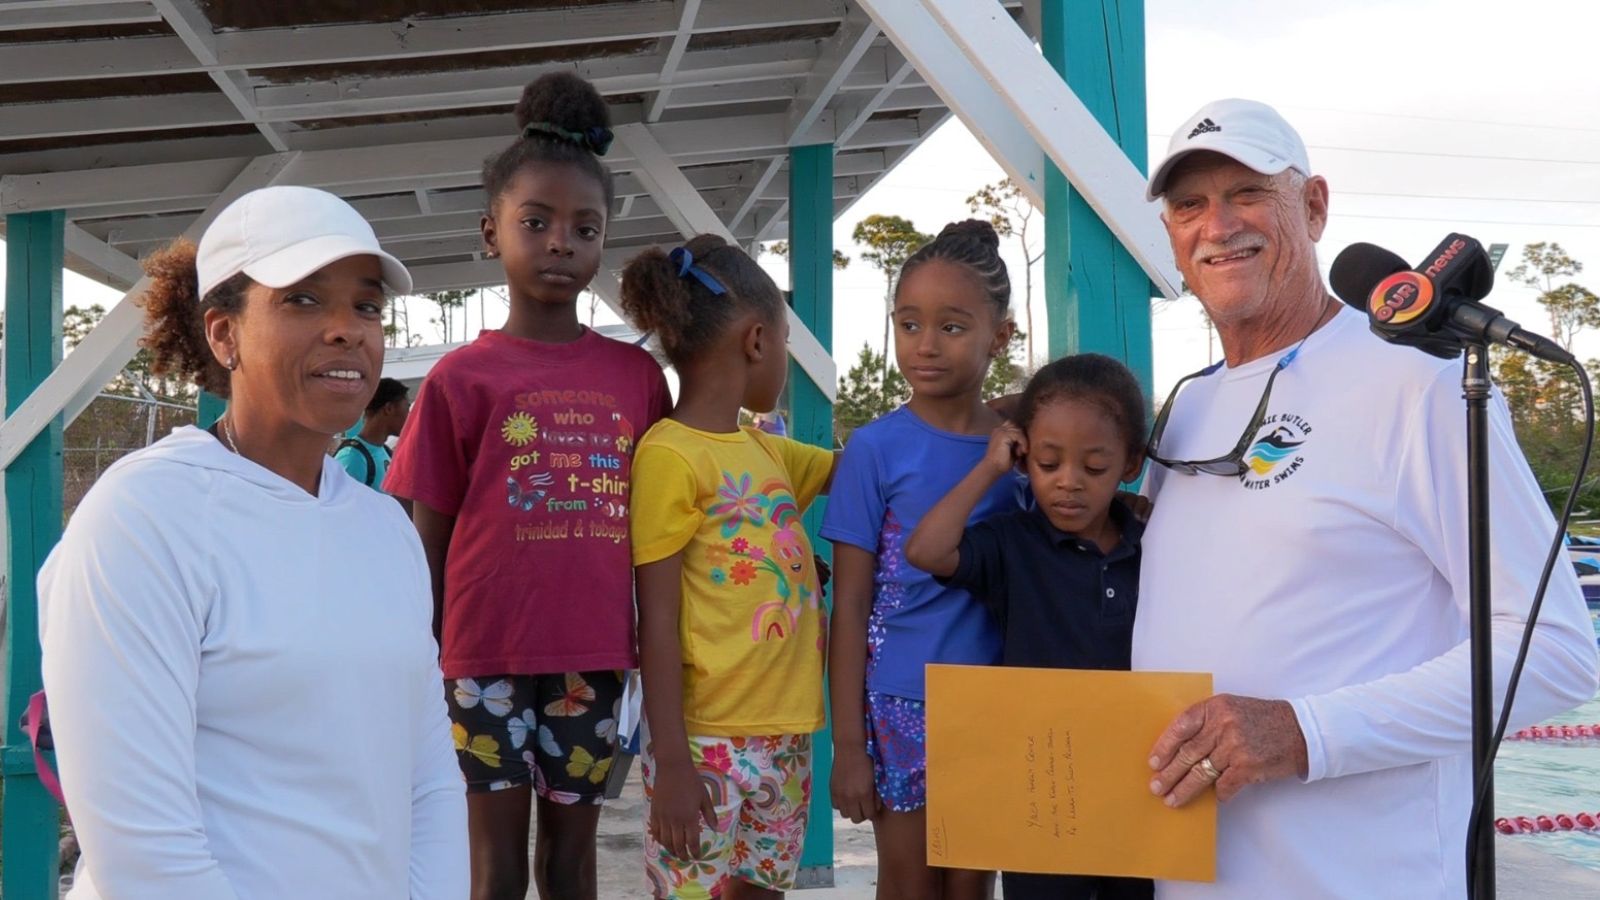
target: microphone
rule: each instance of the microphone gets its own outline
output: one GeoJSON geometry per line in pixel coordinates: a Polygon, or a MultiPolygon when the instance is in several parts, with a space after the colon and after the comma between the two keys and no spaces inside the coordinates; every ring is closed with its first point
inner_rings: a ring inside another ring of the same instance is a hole
{"type": "Polygon", "coordinates": [[[1452,233],[1427,258],[1426,265],[1413,270],[1403,258],[1381,247],[1366,243],[1351,244],[1335,258],[1329,276],[1334,291],[1345,303],[1368,314],[1371,331],[1388,342],[1412,346],[1443,358],[1455,358],[1467,343],[1501,344],[1517,348],[1549,362],[1574,365],[1575,357],[1554,341],[1527,331],[1494,308],[1479,302],[1493,287],[1493,269],[1480,243],[1471,237],[1452,233]]]}

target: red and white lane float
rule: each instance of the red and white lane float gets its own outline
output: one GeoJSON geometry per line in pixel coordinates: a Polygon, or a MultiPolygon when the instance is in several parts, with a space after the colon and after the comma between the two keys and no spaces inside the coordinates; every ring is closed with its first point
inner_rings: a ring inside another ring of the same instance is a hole
{"type": "Polygon", "coordinates": [[[1524,834],[1547,833],[1562,831],[1582,831],[1589,832],[1600,831],[1600,814],[1582,812],[1575,814],[1558,813],[1533,816],[1502,817],[1495,820],[1495,828],[1502,834],[1524,834]]]}
{"type": "Polygon", "coordinates": [[[1521,729],[1508,736],[1508,740],[1525,741],[1589,740],[1600,739],[1600,724],[1552,724],[1548,725],[1537,725],[1521,729]]]}

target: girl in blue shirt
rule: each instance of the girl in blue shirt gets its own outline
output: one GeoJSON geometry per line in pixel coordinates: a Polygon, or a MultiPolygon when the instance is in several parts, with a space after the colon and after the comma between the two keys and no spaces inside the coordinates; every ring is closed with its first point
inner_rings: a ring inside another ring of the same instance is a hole
{"type": "MultiPolygon", "coordinates": [[[[925,849],[926,775],[923,674],[926,663],[991,664],[999,661],[1000,633],[983,608],[964,590],[945,587],[905,561],[904,545],[923,515],[983,458],[989,435],[1003,420],[983,402],[982,387],[991,361],[1007,351],[1015,328],[1009,316],[1010,283],[993,226],[972,220],[949,225],[903,265],[894,299],[895,359],[913,392],[905,406],[854,432],[836,470],[821,535],[834,542],[835,592],[829,658],[835,758],[831,787],[833,806],[854,822],[872,819],[879,861],[878,898],[972,898],[992,896],[993,873],[928,867],[925,849]]],[[[972,512],[973,522],[1016,506],[1020,488],[1005,479],[988,490],[972,512]]]]}

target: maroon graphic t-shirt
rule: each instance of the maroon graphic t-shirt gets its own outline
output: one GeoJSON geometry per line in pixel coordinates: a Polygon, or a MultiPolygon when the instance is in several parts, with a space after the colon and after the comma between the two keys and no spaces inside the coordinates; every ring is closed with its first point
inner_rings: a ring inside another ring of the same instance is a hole
{"type": "Polygon", "coordinates": [[[636,440],[671,408],[667,385],[659,365],[646,351],[587,330],[579,340],[563,344],[542,343],[490,331],[440,360],[422,386],[384,483],[385,490],[456,518],[446,564],[441,663],[446,678],[630,668],[636,665],[628,509],[632,457],[636,440]]]}

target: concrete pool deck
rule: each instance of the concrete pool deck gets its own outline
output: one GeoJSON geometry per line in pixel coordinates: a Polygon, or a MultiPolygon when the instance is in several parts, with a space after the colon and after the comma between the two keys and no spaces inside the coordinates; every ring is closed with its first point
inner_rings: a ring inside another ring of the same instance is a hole
{"type": "MultiPolygon", "coordinates": [[[[1497,900],[1548,900],[1552,897],[1600,897],[1600,872],[1562,860],[1537,849],[1538,836],[1501,837],[1497,844],[1497,900]]],[[[599,896],[604,900],[626,900],[647,897],[641,870],[643,811],[642,783],[635,764],[620,798],[606,802],[599,829],[599,896]]],[[[836,816],[834,824],[835,850],[834,887],[790,892],[792,900],[872,900],[876,883],[876,857],[870,824],[855,825],[836,816]]]]}

